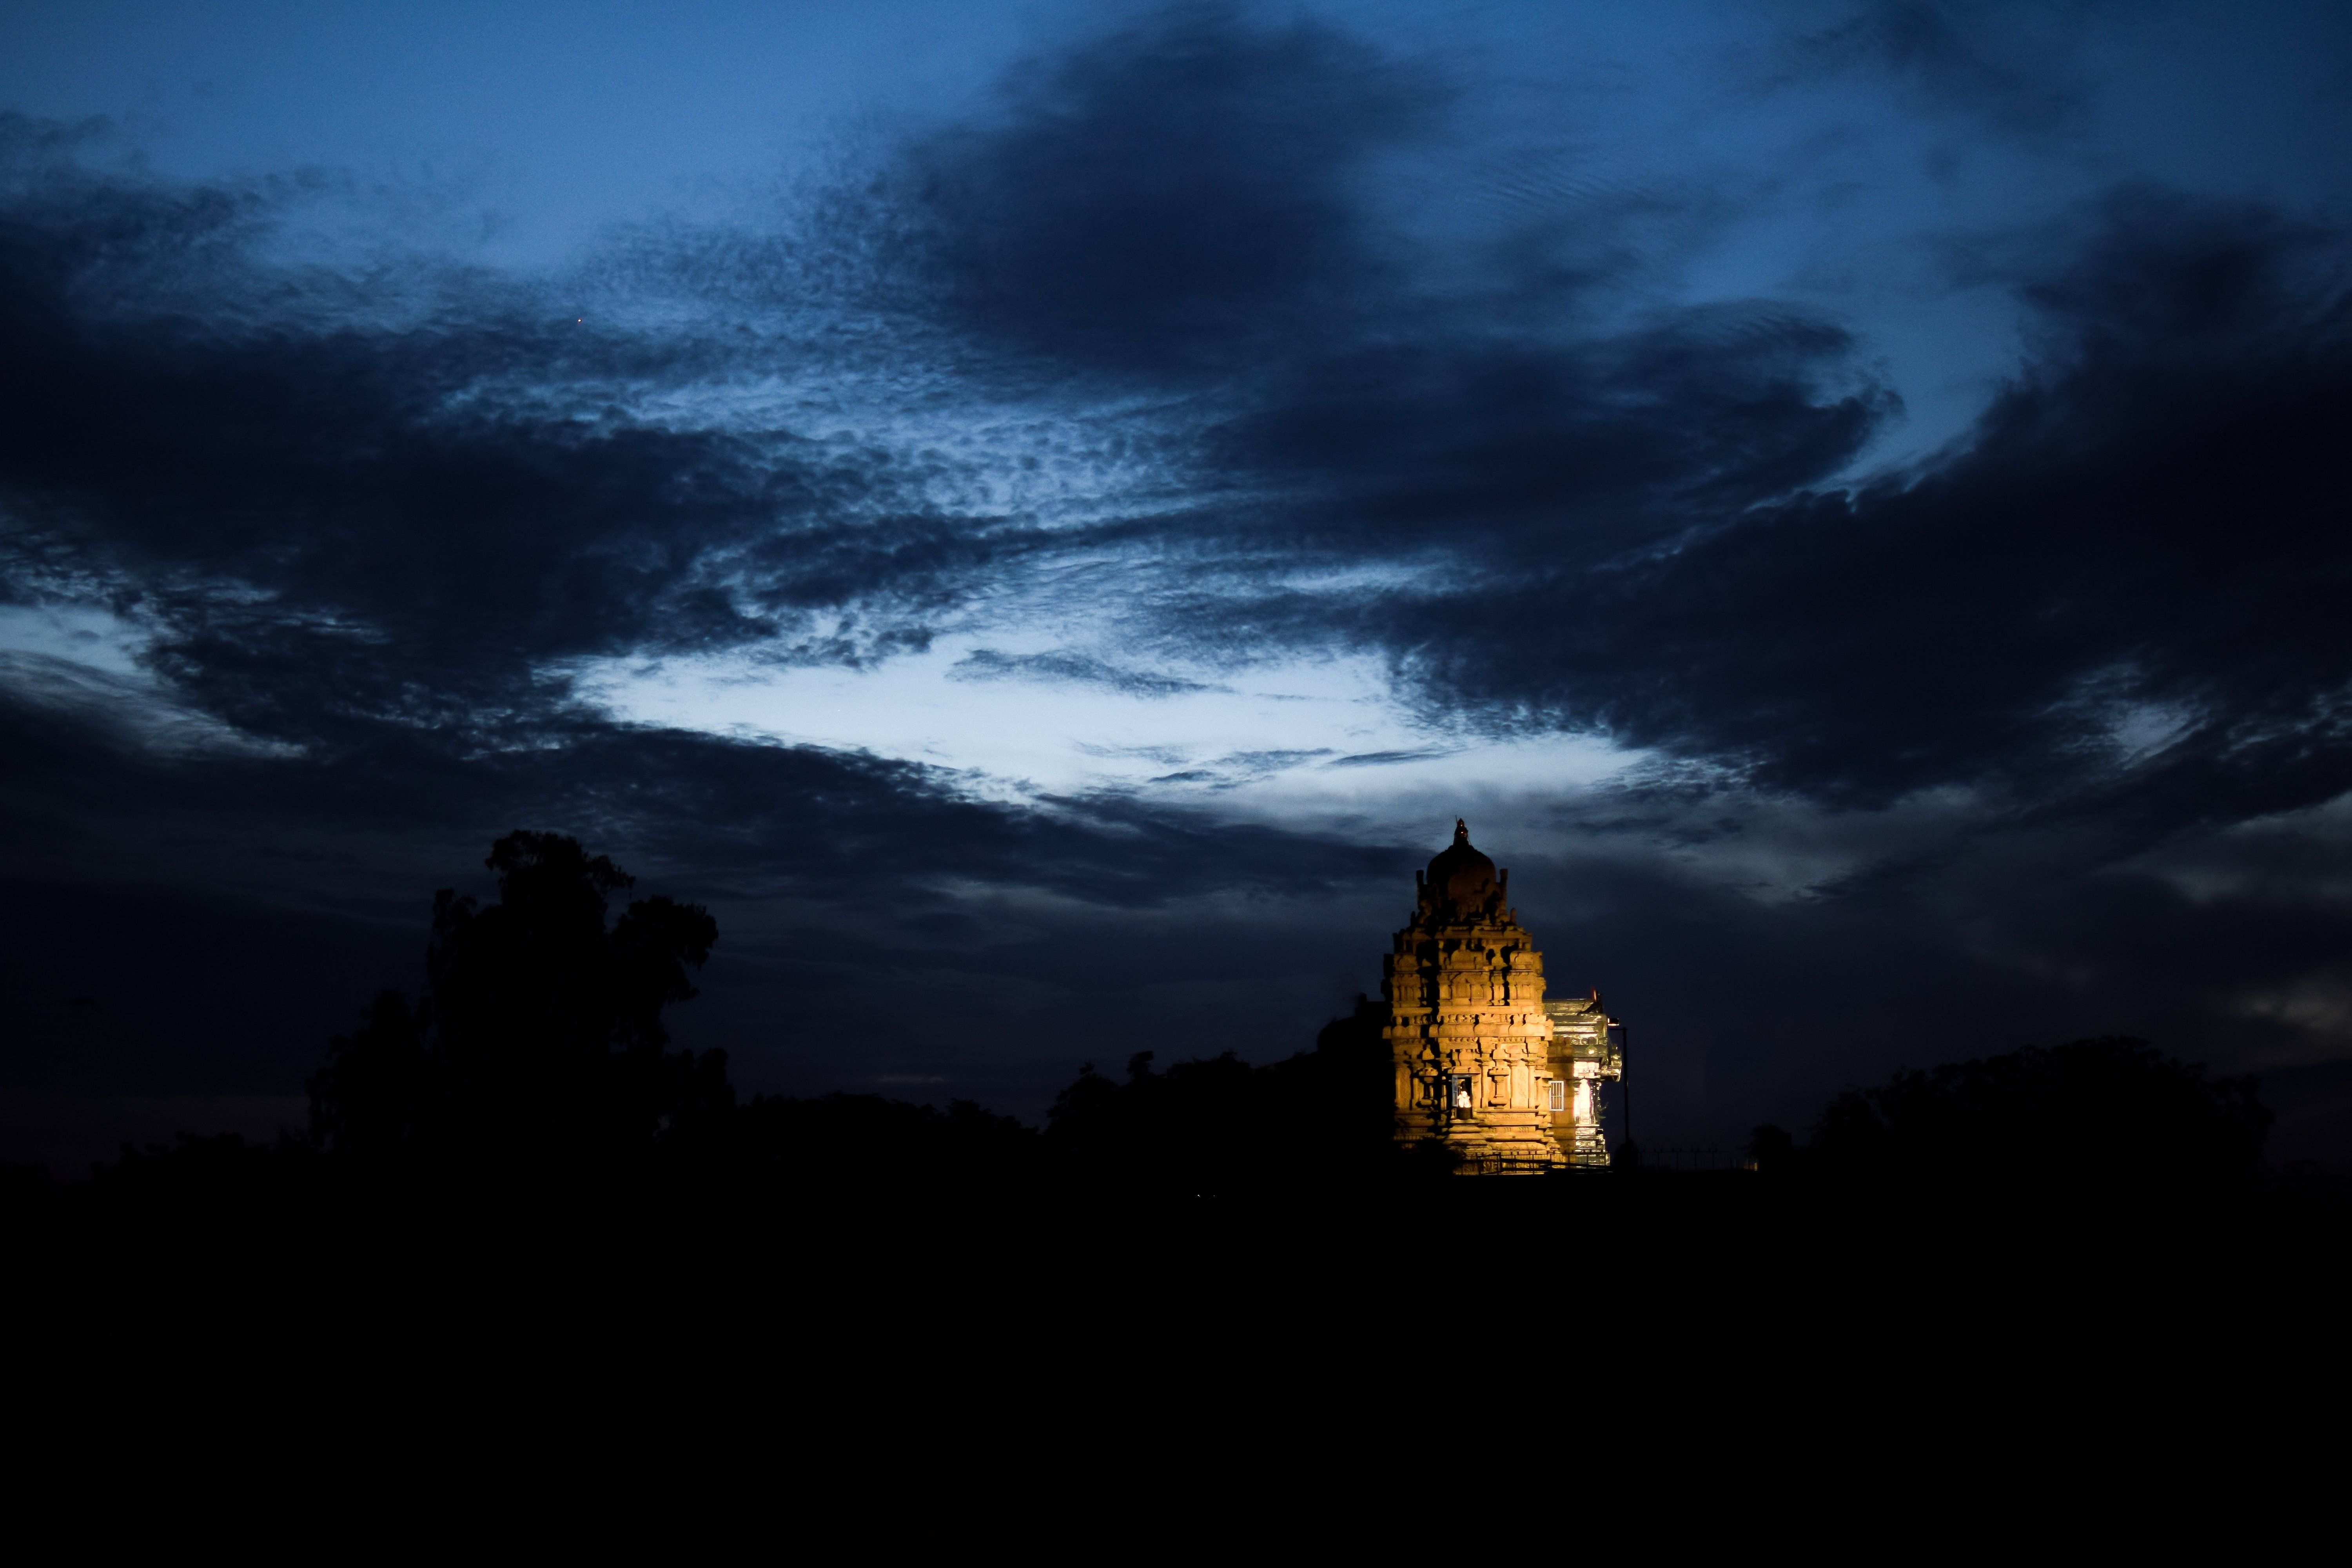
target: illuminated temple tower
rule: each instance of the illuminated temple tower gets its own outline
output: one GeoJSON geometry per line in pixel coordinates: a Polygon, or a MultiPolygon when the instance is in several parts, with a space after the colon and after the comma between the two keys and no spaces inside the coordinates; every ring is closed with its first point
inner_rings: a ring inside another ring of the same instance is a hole
{"type": "Polygon", "coordinates": [[[1622,1078],[1622,1028],[1602,1011],[1599,993],[1566,1001],[1546,1002],[1541,955],[1507,905],[1507,875],[1469,844],[1465,823],[1457,821],[1454,841],[1417,878],[1419,901],[1408,926],[1396,934],[1384,975],[1399,1142],[1440,1137],[1462,1154],[1465,1171],[1489,1173],[1532,1173],[1562,1165],[1607,1166],[1610,1154],[1601,1133],[1599,1084],[1622,1078]]]}

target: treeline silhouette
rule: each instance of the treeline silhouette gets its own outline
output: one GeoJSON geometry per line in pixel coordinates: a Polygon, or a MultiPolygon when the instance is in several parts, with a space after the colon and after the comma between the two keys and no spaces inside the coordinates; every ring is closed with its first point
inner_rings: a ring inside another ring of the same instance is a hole
{"type": "Polygon", "coordinates": [[[1757,1170],[1772,1174],[1802,1173],[1856,1181],[2005,1187],[2133,1185],[2205,1189],[2247,1184],[2259,1178],[2272,1113],[2259,1102],[2253,1077],[2209,1079],[2202,1068],[2175,1061],[2137,1038],[2103,1037],[1898,1073],[1884,1087],[1848,1090],[1832,1101],[1805,1145],[1775,1125],[1757,1128],[1750,1152],[1757,1170]]]}
{"type": "Polygon", "coordinates": [[[236,1136],[183,1136],[176,1146],[132,1150],[96,1173],[96,1188],[115,1194],[238,1196],[333,1190],[448,1195],[555,1187],[601,1194],[696,1189],[739,1194],[922,1191],[961,1194],[1015,1186],[1199,1194],[1423,1178],[1452,1168],[1443,1151],[1402,1154],[1391,1142],[1388,1061],[1377,1008],[1366,1001],[1323,1030],[1313,1049],[1265,1068],[1226,1055],[1155,1071],[1143,1052],[1118,1082],[1084,1065],[1036,1129],[961,1099],[941,1109],[863,1094],[739,1099],[723,1051],[673,1047],[664,1011],[688,1000],[719,933],[707,909],[655,895],[616,905],[635,885],[628,872],[565,835],[516,830],[490,847],[497,893],[488,904],[446,889],[436,895],[422,979],[415,993],[381,991],[310,1080],[308,1134],[257,1147],[236,1136]]]}
{"type": "MultiPolygon", "coordinates": [[[[960,1099],[940,1109],[862,1094],[738,1099],[723,1051],[673,1047],[664,1010],[687,1002],[719,934],[708,910],[656,895],[613,906],[635,886],[626,871],[560,834],[514,831],[491,846],[495,901],[438,893],[419,988],[379,993],[310,1081],[310,1127],[272,1147],[184,1135],[176,1147],[131,1151],[97,1173],[92,1190],[126,1198],[355,1194],[453,1196],[530,1190],[599,1195],[711,1194],[789,1204],[813,1194],[1003,1194],[1011,1189],[1174,1197],[1494,1186],[1453,1181],[1454,1159],[1441,1144],[1402,1149],[1392,1139],[1391,1070],[1379,1005],[1366,999],[1322,1029],[1311,1049],[1262,1067],[1226,1054],[1156,1068],[1151,1052],[1133,1054],[1118,1078],[1083,1065],[1036,1130],[960,1099]]],[[[2223,1193],[2259,1184],[2269,1118],[2250,1079],[2212,1079],[2135,1040],[2096,1039],[1915,1071],[1835,1099],[1804,1143],[1777,1126],[1755,1130],[1754,1189],[1864,1192],[2129,1187],[2151,1193],[2223,1193]]],[[[1614,1177],[1672,1183],[1623,1149],[1614,1177]]],[[[1590,1175],[1535,1185],[1593,1191],[1590,1175]]]]}

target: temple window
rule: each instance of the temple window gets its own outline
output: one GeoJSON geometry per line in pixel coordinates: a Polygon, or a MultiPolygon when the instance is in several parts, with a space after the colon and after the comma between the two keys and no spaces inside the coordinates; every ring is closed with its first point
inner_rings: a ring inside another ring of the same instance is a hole
{"type": "Polygon", "coordinates": [[[1567,1083],[1564,1079],[1554,1079],[1549,1081],[1549,1110],[1555,1113],[1563,1112],[1568,1110],[1567,1083]]]}

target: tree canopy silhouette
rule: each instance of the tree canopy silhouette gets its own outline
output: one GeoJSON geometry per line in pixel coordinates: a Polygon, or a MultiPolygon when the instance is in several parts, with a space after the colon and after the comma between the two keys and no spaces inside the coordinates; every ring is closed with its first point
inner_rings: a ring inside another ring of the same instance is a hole
{"type": "Polygon", "coordinates": [[[1340,1184],[1389,1179],[1423,1168],[1396,1147],[1385,1008],[1360,995],[1349,1016],[1332,1021],[1318,1033],[1315,1049],[1255,1068],[1229,1052],[1155,1070],[1150,1051],[1131,1057],[1122,1083],[1086,1064],[1050,1109],[1045,1140],[1059,1168],[1087,1182],[1187,1193],[1227,1193],[1272,1186],[1340,1184]]]}
{"type": "Polygon", "coordinates": [[[688,975],[705,963],[719,933],[707,910],[660,896],[635,900],[607,926],[608,901],[635,880],[605,856],[591,857],[569,836],[518,830],[496,841],[485,864],[498,875],[498,901],[488,906],[447,889],[436,893],[423,986],[414,1005],[397,990],[377,994],[354,1034],[334,1040],[327,1065],[309,1081],[313,1137],[322,1147],[357,1156],[573,1162],[643,1152],[666,1134],[724,1114],[733,1102],[722,1051],[671,1051],[662,1009],[697,994],[688,975]]]}
{"type": "Polygon", "coordinates": [[[2254,1079],[2208,1079],[2202,1067],[2181,1064],[2136,1038],[2103,1037],[1898,1073],[1885,1086],[1847,1091],[1828,1107],[1808,1148],[1801,1150],[1777,1128],[1759,1128],[1752,1151],[1762,1169],[1804,1165],[1827,1173],[2008,1184],[2231,1185],[2256,1177],[2272,1115],[2257,1100],[2254,1079]]]}

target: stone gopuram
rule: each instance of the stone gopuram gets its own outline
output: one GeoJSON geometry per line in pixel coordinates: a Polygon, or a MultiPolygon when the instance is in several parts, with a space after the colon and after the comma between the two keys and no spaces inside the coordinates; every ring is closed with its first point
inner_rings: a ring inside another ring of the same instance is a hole
{"type": "Polygon", "coordinates": [[[1610,1158],[1601,1124],[1600,1085],[1622,1079],[1622,1026],[1603,1012],[1599,994],[1547,1002],[1541,954],[1507,904],[1507,875],[1470,844],[1465,822],[1456,821],[1454,842],[1416,876],[1419,900],[1408,926],[1396,934],[1382,979],[1394,1081],[1396,1138],[1406,1144],[1437,1137],[1459,1152],[1462,1171],[1476,1173],[1533,1173],[1561,1167],[1606,1167],[1610,1158]]]}

